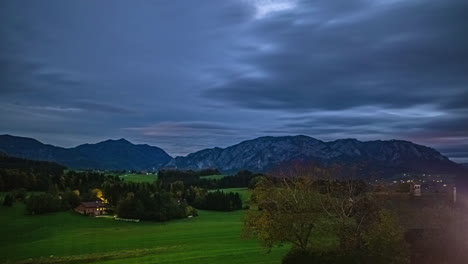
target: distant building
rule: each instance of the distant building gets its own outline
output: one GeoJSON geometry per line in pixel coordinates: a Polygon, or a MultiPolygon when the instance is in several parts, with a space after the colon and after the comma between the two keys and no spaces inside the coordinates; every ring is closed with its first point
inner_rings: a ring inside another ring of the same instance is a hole
{"type": "Polygon", "coordinates": [[[93,202],[83,202],[78,206],[75,209],[75,211],[81,214],[95,216],[106,214],[107,205],[101,201],[97,201],[93,202]]]}
{"type": "Polygon", "coordinates": [[[413,181],[410,185],[410,193],[412,196],[416,196],[417,197],[421,196],[421,185],[416,183],[413,183],[413,181]]]}

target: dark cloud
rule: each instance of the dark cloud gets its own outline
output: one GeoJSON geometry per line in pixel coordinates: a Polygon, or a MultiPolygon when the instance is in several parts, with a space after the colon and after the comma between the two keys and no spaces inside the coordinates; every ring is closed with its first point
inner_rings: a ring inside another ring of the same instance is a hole
{"type": "Polygon", "coordinates": [[[75,1],[46,0],[36,3],[24,3],[20,1],[1,1],[0,6],[0,111],[0,132],[35,137],[47,142],[67,146],[113,138],[125,137],[136,142],[161,146],[173,155],[186,154],[206,147],[225,146],[258,136],[304,134],[327,140],[353,137],[362,140],[389,139],[406,139],[434,147],[458,161],[468,159],[468,119],[468,48],[468,2],[461,0],[314,0],[209,0],[204,2],[176,0],[163,3],[152,1],[113,1],[112,5],[102,1],[75,1]]]}
{"type": "Polygon", "coordinates": [[[90,111],[98,111],[108,113],[129,114],[134,114],[137,112],[134,110],[129,108],[122,105],[100,102],[85,100],[76,100],[76,105],[81,108],[90,111]]]}
{"type": "Polygon", "coordinates": [[[462,95],[468,82],[466,71],[468,67],[468,38],[464,32],[468,23],[468,3],[461,1],[398,1],[394,4],[370,5],[368,1],[346,1],[356,3],[341,6],[333,4],[334,1],[308,1],[301,3],[307,6],[302,13],[263,21],[250,31],[265,43],[273,45],[272,51],[265,53],[258,53],[240,57],[238,60],[263,74],[259,76],[240,76],[227,80],[221,85],[214,87],[205,93],[208,97],[222,99],[240,106],[258,109],[285,109],[293,111],[304,111],[316,109],[347,109],[358,106],[405,107],[421,104],[439,104],[454,97],[462,95]],[[308,21],[314,15],[319,16],[308,21]]]}

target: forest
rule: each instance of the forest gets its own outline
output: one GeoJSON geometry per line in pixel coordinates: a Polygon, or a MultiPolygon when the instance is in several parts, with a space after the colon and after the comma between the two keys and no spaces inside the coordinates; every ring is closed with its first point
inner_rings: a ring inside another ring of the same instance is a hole
{"type": "Polygon", "coordinates": [[[62,166],[51,162],[31,161],[23,159],[3,156],[0,160],[2,167],[0,171],[0,191],[8,191],[2,205],[9,206],[15,201],[25,202],[27,214],[39,214],[73,209],[83,201],[90,201],[103,200],[108,206],[107,212],[125,218],[160,221],[197,216],[197,209],[220,211],[242,210],[242,202],[238,193],[225,193],[221,191],[210,192],[207,187],[216,188],[246,186],[256,175],[249,172],[243,172],[237,175],[220,179],[202,179],[201,176],[220,174],[217,170],[210,169],[199,171],[180,171],[176,170],[160,171],[159,180],[153,183],[143,183],[127,182],[112,174],[93,171],[78,171],[68,170],[62,166]]]}

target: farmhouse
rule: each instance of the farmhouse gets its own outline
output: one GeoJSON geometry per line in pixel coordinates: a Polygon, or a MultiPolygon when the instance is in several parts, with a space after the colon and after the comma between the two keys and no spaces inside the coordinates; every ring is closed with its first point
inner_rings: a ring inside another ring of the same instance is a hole
{"type": "Polygon", "coordinates": [[[106,214],[106,210],[107,208],[106,204],[101,201],[96,201],[92,202],[83,202],[78,206],[75,209],[75,211],[81,214],[94,216],[106,214]]]}

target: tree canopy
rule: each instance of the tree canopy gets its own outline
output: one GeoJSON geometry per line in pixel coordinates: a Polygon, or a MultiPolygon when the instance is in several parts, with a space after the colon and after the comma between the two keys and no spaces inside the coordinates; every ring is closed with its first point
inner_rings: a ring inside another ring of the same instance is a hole
{"type": "Polygon", "coordinates": [[[256,237],[266,248],[271,249],[274,245],[292,244],[292,251],[285,259],[285,263],[310,263],[314,261],[321,263],[406,263],[408,259],[408,249],[403,237],[403,232],[394,214],[383,209],[369,191],[364,182],[351,179],[337,178],[332,177],[338,171],[335,167],[328,171],[323,168],[314,168],[313,172],[296,176],[291,176],[271,177],[262,179],[257,182],[253,191],[251,201],[252,206],[244,220],[243,236],[248,237],[256,237]]]}

